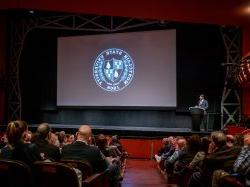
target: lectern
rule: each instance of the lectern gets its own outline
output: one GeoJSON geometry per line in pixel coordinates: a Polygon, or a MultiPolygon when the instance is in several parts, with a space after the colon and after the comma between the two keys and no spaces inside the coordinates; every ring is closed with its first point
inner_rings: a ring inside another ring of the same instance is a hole
{"type": "Polygon", "coordinates": [[[203,115],[204,115],[204,109],[203,109],[199,107],[190,107],[189,110],[191,115],[192,121],[192,131],[200,131],[201,120],[203,115]]]}

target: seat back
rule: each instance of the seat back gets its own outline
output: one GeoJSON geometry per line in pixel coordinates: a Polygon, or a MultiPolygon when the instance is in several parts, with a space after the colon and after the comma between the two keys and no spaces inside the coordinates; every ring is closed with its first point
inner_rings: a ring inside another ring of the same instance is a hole
{"type": "Polygon", "coordinates": [[[32,177],[30,167],[26,164],[20,161],[12,160],[0,160],[0,182],[1,186],[8,187],[31,187],[32,185],[32,177]]]}
{"type": "Polygon", "coordinates": [[[88,178],[83,181],[83,187],[110,187],[109,179],[108,176],[108,172],[106,171],[104,172],[95,174],[88,178]]]}
{"type": "Polygon", "coordinates": [[[79,187],[79,183],[77,175],[74,169],[65,164],[56,162],[42,162],[38,161],[40,162],[35,162],[33,166],[33,173],[35,180],[35,186],[38,187],[53,187],[57,186],[64,187],[79,187]]]}
{"type": "Polygon", "coordinates": [[[92,174],[93,176],[93,169],[90,163],[88,162],[90,161],[84,160],[65,160],[67,159],[59,161],[70,166],[71,167],[79,169],[82,173],[82,180],[83,180],[91,176],[92,174]]]}

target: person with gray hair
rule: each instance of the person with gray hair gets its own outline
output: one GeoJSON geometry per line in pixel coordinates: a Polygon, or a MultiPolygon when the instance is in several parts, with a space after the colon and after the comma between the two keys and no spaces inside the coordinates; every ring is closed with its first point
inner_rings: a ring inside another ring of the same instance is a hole
{"type": "Polygon", "coordinates": [[[213,172],[216,170],[223,170],[229,173],[233,172],[233,165],[240,151],[240,147],[234,146],[229,148],[226,144],[226,136],[223,132],[219,131],[216,131],[211,134],[211,142],[209,146],[209,150],[207,155],[203,162],[203,167],[201,172],[196,172],[192,174],[189,184],[189,187],[210,186],[211,184],[213,172]]]}

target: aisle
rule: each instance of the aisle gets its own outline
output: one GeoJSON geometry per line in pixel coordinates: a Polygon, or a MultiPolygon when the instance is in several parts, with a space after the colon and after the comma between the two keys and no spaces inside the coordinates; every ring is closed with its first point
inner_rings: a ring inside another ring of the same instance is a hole
{"type": "Polygon", "coordinates": [[[166,186],[170,187],[173,185],[167,185],[163,177],[157,169],[155,161],[151,160],[128,159],[123,181],[122,183],[122,187],[166,187],[166,186]]]}

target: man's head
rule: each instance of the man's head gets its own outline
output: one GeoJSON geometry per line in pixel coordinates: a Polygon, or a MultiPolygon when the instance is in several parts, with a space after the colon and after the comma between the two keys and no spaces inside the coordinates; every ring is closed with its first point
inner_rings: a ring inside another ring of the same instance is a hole
{"type": "Polygon", "coordinates": [[[39,138],[44,139],[48,138],[49,135],[51,131],[51,129],[48,124],[49,123],[43,123],[39,125],[37,129],[37,133],[39,138]]]}
{"type": "Polygon", "coordinates": [[[220,148],[226,145],[226,142],[227,138],[225,134],[223,132],[219,131],[216,131],[211,134],[212,143],[218,148],[220,148]]]}
{"type": "Polygon", "coordinates": [[[88,142],[86,143],[90,143],[92,138],[92,131],[90,127],[91,126],[85,125],[81,125],[76,135],[77,136],[77,140],[82,140],[88,142]]]}
{"type": "Polygon", "coordinates": [[[204,99],[204,94],[202,94],[199,96],[200,100],[204,99]]]}
{"type": "Polygon", "coordinates": [[[186,146],[186,142],[187,143],[185,138],[179,138],[177,141],[177,147],[179,150],[183,150],[186,146]]]}
{"type": "Polygon", "coordinates": [[[229,134],[227,136],[226,134],[227,142],[228,143],[226,143],[228,147],[233,147],[235,139],[233,135],[229,134]]]}

